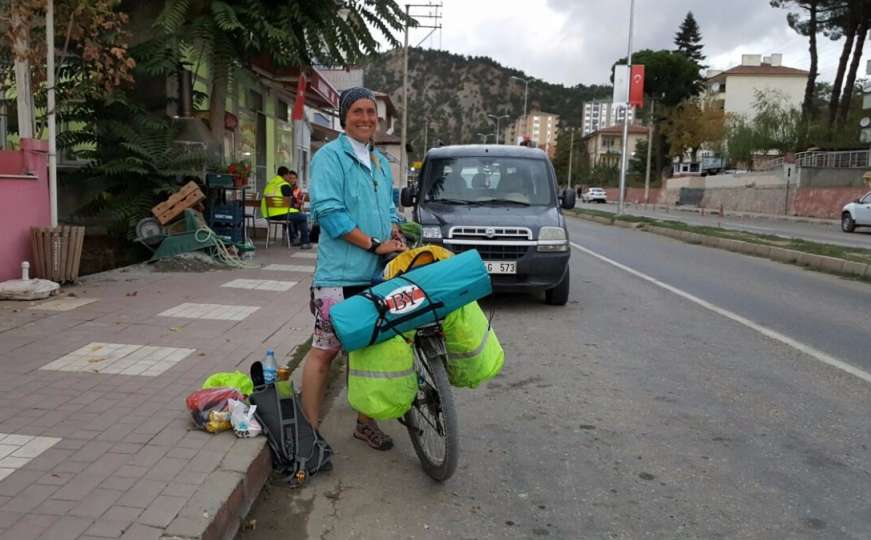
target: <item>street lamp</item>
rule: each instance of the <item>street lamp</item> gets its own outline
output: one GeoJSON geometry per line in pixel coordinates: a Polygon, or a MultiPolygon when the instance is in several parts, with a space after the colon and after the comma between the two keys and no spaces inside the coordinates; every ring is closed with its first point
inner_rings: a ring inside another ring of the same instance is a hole
{"type": "Polygon", "coordinates": [[[499,144],[500,125],[501,119],[511,117],[507,114],[503,115],[498,115],[488,114],[487,117],[496,122],[495,144],[499,144]]]}
{"type": "Polygon", "coordinates": [[[482,138],[482,144],[486,144],[489,136],[492,135],[496,136],[494,135],[496,134],[485,133],[479,132],[476,134],[482,138]]]}
{"type": "Polygon", "coordinates": [[[524,101],[523,112],[524,122],[527,112],[527,106],[528,86],[529,82],[533,79],[524,79],[520,77],[515,76],[511,76],[511,80],[516,80],[524,83],[524,101]]]}

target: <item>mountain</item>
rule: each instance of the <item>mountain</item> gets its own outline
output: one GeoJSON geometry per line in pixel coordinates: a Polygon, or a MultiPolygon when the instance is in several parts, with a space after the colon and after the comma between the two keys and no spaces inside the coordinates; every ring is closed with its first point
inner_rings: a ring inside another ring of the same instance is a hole
{"type": "MultiPolygon", "coordinates": [[[[413,149],[412,159],[418,159],[422,156],[424,136],[423,130],[425,117],[430,119],[428,142],[431,147],[439,140],[446,144],[466,144],[480,141],[479,133],[493,133],[494,127],[487,114],[509,114],[510,118],[502,120],[501,127],[523,115],[524,84],[510,77],[529,78],[524,72],[501,65],[490,57],[470,57],[432,49],[410,48],[409,53],[409,140],[413,149]]],[[[571,87],[534,79],[529,82],[527,109],[559,114],[561,126],[580,126],[583,102],[596,99],[610,98],[611,86],[581,84],[571,87]]],[[[402,49],[395,49],[385,53],[368,57],[363,64],[365,85],[369,88],[389,94],[398,109],[402,104],[402,49]]],[[[401,126],[397,123],[397,136],[401,126]]]]}

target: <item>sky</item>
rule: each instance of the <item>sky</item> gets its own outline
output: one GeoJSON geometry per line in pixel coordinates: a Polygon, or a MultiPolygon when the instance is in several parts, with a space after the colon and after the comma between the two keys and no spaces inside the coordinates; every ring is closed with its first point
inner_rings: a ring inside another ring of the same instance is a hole
{"type": "MultiPolygon", "coordinates": [[[[536,78],[569,86],[577,84],[608,84],[611,64],[618,58],[626,56],[630,0],[442,0],[442,30],[427,38],[428,29],[413,29],[410,34],[410,44],[474,56],[488,56],[505,66],[519,69],[536,78]]],[[[687,12],[692,11],[700,27],[708,68],[725,69],[739,64],[743,54],[783,53],[783,65],[807,69],[810,63],[807,39],[790,29],[786,21],[787,10],[770,7],[768,0],[635,0],[633,50],[673,48],[674,35],[687,12]]],[[[833,42],[819,35],[820,80],[829,82],[834,78],[842,42],[833,42]]],[[[866,44],[859,76],[864,76],[865,59],[871,59],[871,47],[866,44]]],[[[411,14],[426,14],[431,8],[413,7],[411,14]]],[[[418,0],[418,4],[427,4],[429,0],[418,0]]]]}

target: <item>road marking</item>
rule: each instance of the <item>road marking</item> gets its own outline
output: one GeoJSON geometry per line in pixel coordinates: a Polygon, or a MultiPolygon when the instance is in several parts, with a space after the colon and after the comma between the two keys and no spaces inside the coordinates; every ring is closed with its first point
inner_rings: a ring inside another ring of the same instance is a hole
{"type": "Polygon", "coordinates": [[[766,336],[789,346],[823,363],[841,370],[871,384],[871,374],[834,357],[824,352],[750,320],[735,313],[719,307],[673,286],[667,284],[573,242],[570,244],[578,250],[599,259],[604,262],[631,274],[694,303],[713,312],[736,322],[766,336]]]}

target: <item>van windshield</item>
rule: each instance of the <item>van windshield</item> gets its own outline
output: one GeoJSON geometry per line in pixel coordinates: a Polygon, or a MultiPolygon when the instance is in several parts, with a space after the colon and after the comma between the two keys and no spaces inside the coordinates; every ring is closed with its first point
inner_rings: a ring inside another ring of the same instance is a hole
{"type": "Polygon", "coordinates": [[[458,204],[515,203],[523,205],[549,206],[554,204],[552,182],[546,160],[503,157],[458,157],[434,159],[427,164],[423,186],[425,195],[424,201],[458,204]]]}

